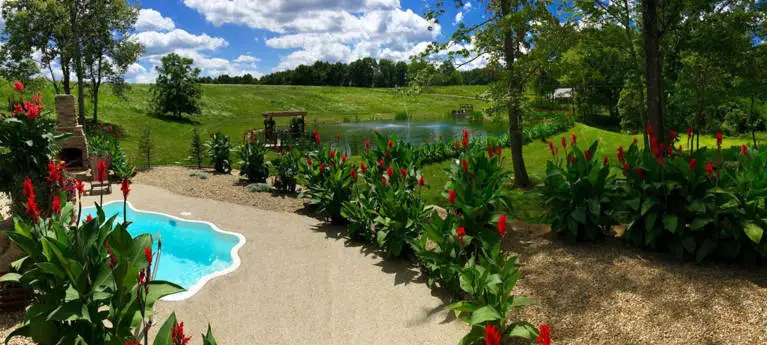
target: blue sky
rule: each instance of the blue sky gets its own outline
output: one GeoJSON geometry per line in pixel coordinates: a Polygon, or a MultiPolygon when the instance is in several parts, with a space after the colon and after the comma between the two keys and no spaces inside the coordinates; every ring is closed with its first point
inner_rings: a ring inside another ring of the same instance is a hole
{"type": "MultiPolygon", "coordinates": [[[[317,60],[347,62],[369,56],[403,61],[422,50],[430,41],[448,39],[460,21],[469,24],[480,21],[484,14],[484,6],[476,1],[466,1],[467,5],[459,9],[449,5],[439,25],[432,31],[427,31],[428,23],[423,17],[426,7],[425,0],[142,0],[135,38],[148,49],[138,63],[132,66],[127,76],[130,82],[152,82],[156,76],[154,69],[163,55],[173,52],[193,58],[203,75],[238,74],[250,73],[259,76],[280,70],[289,69],[301,64],[310,64],[317,60]]],[[[479,60],[466,67],[481,67],[485,62],[479,60]]]]}

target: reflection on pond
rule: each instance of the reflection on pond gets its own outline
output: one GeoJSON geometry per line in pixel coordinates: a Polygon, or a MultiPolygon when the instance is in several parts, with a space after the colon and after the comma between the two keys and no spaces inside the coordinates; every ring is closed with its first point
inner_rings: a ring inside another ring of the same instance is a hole
{"type": "Polygon", "coordinates": [[[434,121],[414,121],[375,121],[348,123],[335,123],[314,125],[308,124],[308,131],[317,130],[320,134],[324,142],[332,138],[336,147],[336,136],[340,135],[341,149],[357,155],[363,150],[365,140],[371,139],[373,130],[377,130],[386,137],[394,134],[399,139],[417,145],[425,143],[428,139],[432,141],[437,140],[441,137],[445,140],[453,140],[452,137],[460,134],[463,129],[471,130],[473,136],[484,137],[489,135],[498,136],[505,134],[504,126],[490,123],[471,123],[467,121],[452,121],[448,120],[434,121]]]}

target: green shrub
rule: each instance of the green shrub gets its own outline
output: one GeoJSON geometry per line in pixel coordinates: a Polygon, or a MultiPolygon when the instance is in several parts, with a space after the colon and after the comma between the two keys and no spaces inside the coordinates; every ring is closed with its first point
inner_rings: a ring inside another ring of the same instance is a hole
{"type": "Polygon", "coordinates": [[[255,134],[255,130],[251,130],[243,135],[243,144],[239,147],[240,161],[240,176],[246,176],[249,182],[256,182],[261,183],[265,182],[269,174],[268,168],[265,160],[265,156],[267,149],[255,134]]]}
{"type": "MultiPolygon", "coordinates": [[[[318,151],[309,153],[306,160],[301,163],[299,167],[301,179],[308,188],[300,193],[299,198],[306,196],[310,199],[308,204],[320,214],[330,219],[333,224],[342,224],[346,222],[341,213],[341,209],[344,202],[350,200],[352,187],[355,181],[351,171],[355,168],[346,163],[346,154],[341,155],[329,146],[322,145],[320,141],[318,151]]],[[[318,142],[319,142],[319,135],[315,134],[318,142]]]]}
{"type": "Polygon", "coordinates": [[[299,173],[299,168],[300,152],[290,145],[287,151],[282,150],[279,156],[278,156],[269,163],[277,170],[277,177],[275,175],[274,186],[277,191],[284,193],[291,193],[295,192],[299,173]]]}
{"type": "Polygon", "coordinates": [[[459,231],[459,222],[455,214],[448,214],[444,221],[435,211],[425,223],[422,236],[413,243],[413,247],[429,286],[438,286],[457,296],[460,292],[460,274],[471,253],[467,253],[464,248],[471,245],[473,237],[465,235],[465,228],[459,231]],[[464,234],[459,236],[459,232],[464,234]]]}
{"type": "MultiPolygon", "coordinates": [[[[502,192],[504,185],[510,182],[508,172],[503,169],[501,155],[498,154],[498,144],[492,138],[488,142],[486,148],[464,146],[464,151],[458,159],[446,170],[451,177],[442,194],[449,202],[448,211],[460,216],[458,223],[466,229],[466,234],[477,240],[471,244],[477,247],[490,247],[497,243],[503,232],[490,225],[503,215],[500,213],[511,209],[511,205],[507,198],[502,192]]],[[[462,142],[468,142],[469,133],[464,130],[462,142]]]]}
{"type": "Polygon", "coordinates": [[[408,120],[409,116],[407,112],[405,111],[399,111],[395,113],[394,120],[397,121],[404,121],[408,120]]]}
{"type": "Polygon", "coordinates": [[[268,192],[272,190],[272,186],[266,183],[253,183],[246,186],[249,192],[253,193],[258,192],[268,192]]]}
{"type": "MultiPolygon", "coordinates": [[[[612,189],[612,179],[606,157],[601,160],[596,156],[598,144],[597,140],[585,151],[581,151],[577,145],[571,145],[571,150],[567,153],[567,144],[562,148],[563,154],[559,155],[559,150],[550,140],[549,148],[555,160],[547,163],[543,192],[546,205],[549,209],[553,210],[551,227],[553,232],[566,236],[572,241],[585,239],[593,241],[606,235],[614,223],[612,216],[612,201],[609,195],[612,189]]],[[[573,134],[573,144],[575,144],[575,135],[573,134]]]]}
{"type": "Polygon", "coordinates": [[[483,248],[478,264],[473,257],[460,272],[460,286],[462,290],[470,298],[449,305],[448,308],[454,311],[457,317],[471,325],[471,331],[458,344],[471,344],[481,339],[489,327],[496,329],[502,340],[517,337],[532,340],[538,336],[539,332],[532,324],[523,321],[511,322],[510,317],[514,309],[535,303],[527,297],[513,295],[513,290],[519,278],[519,270],[516,264],[516,257],[512,256],[507,258],[505,254],[500,251],[500,245],[496,245],[490,248],[483,248]]]}
{"type": "Polygon", "coordinates": [[[202,168],[203,157],[204,153],[204,148],[198,128],[195,126],[193,130],[191,143],[190,144],[190,155],[187,159],[196,165],[198,169],[202,168]]]}
{"type": "Polygon", "coordinates": [[[217,133],[210,132],[211,140],[205,144],[208,152],[208,155],[211,160],[216,172],[223,173],[231,173],[231,154],[232,148],[229,136],[225,135],[220,131],[215,132],[217,133]]]}

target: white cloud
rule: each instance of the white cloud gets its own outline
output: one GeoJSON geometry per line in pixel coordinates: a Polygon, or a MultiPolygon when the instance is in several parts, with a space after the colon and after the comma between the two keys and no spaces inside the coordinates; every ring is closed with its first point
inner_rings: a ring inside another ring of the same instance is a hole
{"type": "Polygon", "coordinates": [[[214,50],[220,47],[224,47],[229,44],[224,38],[212,37],[206,34],[198,35],[191,34],[181,29],[176,29],[166,33],[154,31],[140,32],[133,37],[145,47],[147,54],[155,54],[170,51],[176,49],[209,50],[214,50]]]}
{"type": "Polygon", "coordinates": [[[454,21],[453,22],[454,25],[458,25],[457,24],[462,22],[464,14],[462,13],[464,12],[458,12],[455,17],[454,21]]]}
{"type": "Polygon", "coordinates": [[[261,60],[257,58],[252,56],[245,55],[241,55],[233,61],[236,63],[255,63],[261,60]]]}
{"type": "Polygon", "coordinates": [[[172,19],[165,17],[163,17],[161,13],[155,10],[151,9],[140,9],[138,17],[136,24],[136,29],[139,31],[169,31],[174,29],[175,25],[172,19]]]}
{"type": "Polygon", "coordinates": [[[276,70],[293,68],[300,64],[310,64],[318,60],[347,62],[369,56],[382,59],[383,54],[403,60],[409,58],[404,54],[421,43],[434,40],[440,33],[442,27],[427,20],[409,9],[401,9],[399,0],[270,0],[266,1],[252,0],[184,0],[185,4],[202,14],[207,20],[215,25],[231,24],[242,25],[257,29],[264,29],[278,35],[271,38],[264,37],[265,44],[270,48],[293,50],[282,56],[276,70]],[[434,30],[428,31],[430,25],[434,30]]]}
{"type": "Polygon", "coordinates": [[[468,11],[469,10],[472,8],[472,3],[468,1],[464,4],[463,9],[468,11]]]}

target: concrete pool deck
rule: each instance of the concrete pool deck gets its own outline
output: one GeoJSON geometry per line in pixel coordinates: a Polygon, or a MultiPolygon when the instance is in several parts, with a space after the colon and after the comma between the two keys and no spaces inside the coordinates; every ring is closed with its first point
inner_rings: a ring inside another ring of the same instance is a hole
{"type": "MultiPolygon", "coordinates": [[[[330,345],[355,344],[424,344],[456,344],[469,329],[443,307],[447,304],[419,279],[419,272],[404,261],[386,261],[365,247],[349,244],[341,235],[343,228],[330,226],[316,219],[298,214],[273,212],[235,204],[178,195],[156,187],[134,184],[128,200],[138,209],[159,212],[186,219],[208,221],[227,231],[241,233],[248,241],[238,252],[243,264],[235,271],[213,279],[191,298],[177,302],[159,302],[156,319],[161,323],[173,311],[185,325],[187,335],[194,336],[192,343],[197,342],[210,323],[219,344],[326,344],[330,345]]],[[[113,186],[113,194],[104,196],[104,201],[123,200],[118,186],[113,186]]],[[[88,196],[82,206],[91,206],[99,196],[88,196]]]]}

